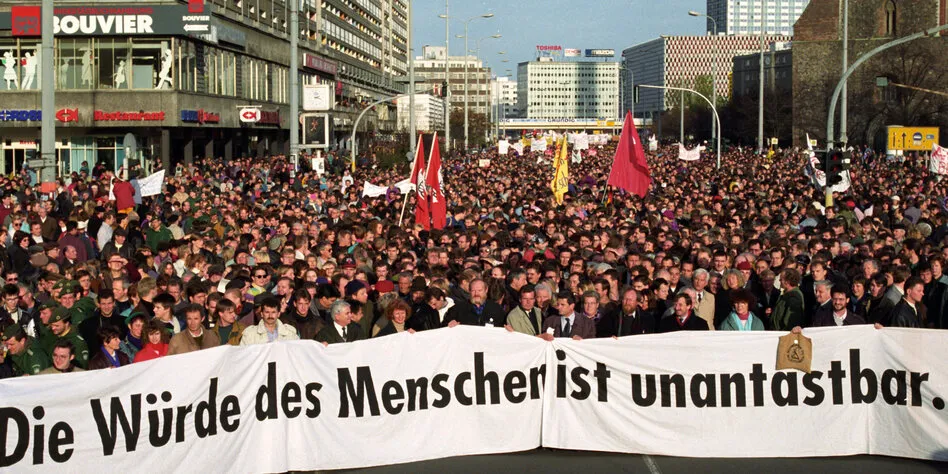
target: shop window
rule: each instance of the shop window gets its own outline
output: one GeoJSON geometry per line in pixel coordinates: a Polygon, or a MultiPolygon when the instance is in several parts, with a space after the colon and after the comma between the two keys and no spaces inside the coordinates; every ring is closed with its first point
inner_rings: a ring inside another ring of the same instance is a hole
{"type": "Polygon", "coordinates": [[[220,53],[220,64],[218,77],[220,82],[219,93],[226,96],[236,96],[236,58],[235,53],[224,51],[220,53]]]}
{"type": "Polygon", "coordinates": [[[218,92],[219,80],[220,82],[218,71],[218,57],[216,48],[206,47],[204,49],[204,69],[203,73],[207,87],[206,92],[210,94],[217,94],[218,92]]]}
{"type": "Polygon", "coordinates": [[[175,40],[176,49],[177,85],[178,89],[184,91],[196,91],[196,79],[197,59],[194,44],[185,40],[175,40]]]}
{"type": "Polygon", "coordinates": [[[91,40],[87,38],[56,38],[56,61],[57,87],[62,90],[79,89],[92,89],[95,82],[95,72],[93,52],[91,40]]]}
{"type": "Polygon", "coordinates": [[[96,152],[96,163],[103,163],[106,170],[112,170],[116,169],[116,141],[115,137],[97,137],[95,140],[96,152]]]}
{"type": "Polygon", "coordinates": [[[131,88],[136,89],[173,89],[172,74],[172,68],[173,58],[170,41],[165,41],[154,43],[142,41],[134,43],[132,47],[131,72],[131,88]]]}
{"type": "Polygon", "coordinates": [[[95,41],[95,56],[98,73],[98,89],[128,89],[131,69],[128,42],[123,40],[104,39],[95,41]]]}

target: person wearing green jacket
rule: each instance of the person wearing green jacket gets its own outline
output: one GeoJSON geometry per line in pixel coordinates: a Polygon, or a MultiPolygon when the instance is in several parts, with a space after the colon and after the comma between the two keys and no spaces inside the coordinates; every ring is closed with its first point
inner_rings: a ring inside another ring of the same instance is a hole
{"type": "Polygon", "coordinates": [[[71,342],[75,350],[75,361],[76,365],[84,369],[86,368],[89,360],[89,354],[87,345],[85,341],[78,332],[78,329],[71,324],[71,312],[62,307],[55,308],[49,322],[49,327],[52,333],[39,342],[43,349],[47,354],[51,354],[57,341],[61,339],[65,339],[71,342]]]}
{"type": "Polygon", "coordinates": [[[782,331],[789,331],[795,327],[804,325],[804,296],[799,287],[800,282],[802,278],[798,270],[791,268],[787,268],[781,272],[780,278],[783,291],[782,295],[778,299],[772,315],[772,322],[775,330],[782,331]]]}
{"type": "Polygon", "coordinates": [[[145,235],[146,245],[153,250],[152,251],[157,252],[159,242],[170,242],[173,238],[171,231],[166,227],[162,223],[157,217],[152,217],[149,223],[149,227],[145,231],[145,235]]]}
{"type": "Polygon", "coordinates": [[[38,374],[51,365],[51,357],[33,339],[29,337],[21,326],[13,324],[4,329],[3,334],[5,350],[1,352],[5,357],[0,357],[0,363],[6,356],[11,359],[15,376],[38,374]]]}

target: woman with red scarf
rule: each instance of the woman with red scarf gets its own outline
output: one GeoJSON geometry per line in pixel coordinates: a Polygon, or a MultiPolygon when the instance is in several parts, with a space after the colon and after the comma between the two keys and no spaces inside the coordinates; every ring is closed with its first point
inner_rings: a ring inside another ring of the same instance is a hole
{"type": "Polygon", "coordinates": [[[754,297],[750,291],[744,288],[739,288],[730,292],[730,299],[733,306],[732,312],[720,324],[719,330],[742,331],[761,331],[765,330],[764,324],[762,320],[751,312],[749,308],[751,307],[754,301],[754,297]]]}

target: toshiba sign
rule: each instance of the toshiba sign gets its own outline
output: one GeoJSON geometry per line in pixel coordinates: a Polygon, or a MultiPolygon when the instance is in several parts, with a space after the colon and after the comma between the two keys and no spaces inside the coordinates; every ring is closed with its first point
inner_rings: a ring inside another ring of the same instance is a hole
{"type": "MultiPolygon", "coordinates": [[[[72,36],[127,35],[182,35],[191,32],[200,32],[209,30],[210,14],[204,14],[198,3],[203,7],[203,0],[194,0],[187,5],[123,5],[83,7],[58,7],[54,9],[53,27],[55,35],[72,36]]],[[[41,35],[40,20],[41,7],[37,6],[21,6],[10,12],[0,14],[0,16],[9,16],[13,36],[37,36],[41,35]]],[[[0,18],[0,27],[5,27],[8,23],[5,18],[0,18]]]]}

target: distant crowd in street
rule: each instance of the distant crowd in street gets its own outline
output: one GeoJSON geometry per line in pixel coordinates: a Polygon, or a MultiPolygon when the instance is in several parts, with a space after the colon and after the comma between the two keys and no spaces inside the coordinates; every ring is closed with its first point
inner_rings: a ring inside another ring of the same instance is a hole
{"type": "Polygon", "coordinates": [[[210,160],[168,169],[161,194],[139,199],[130,181],[97,165],[59,178],[54,192],[42,193],[30,172],[0,179],[0,202],[2,287],[0,377],[105,369],[226,345],[249,345],[301,339],[327,345],[463,325],[488,326],[546,339],[622,337],[696,330],[758,331],[873,324],[877,327],[948,328],[948,215],[946,182],[917,160],[891,161],[860,150],[855,153],[851,189],[834,195],[834,206],[824,207],[824,196],[804,171],[809,159],[803,150],[786,149],[767,158],[739,146],[725,150],[719,170],[710,154],[695,162],[679,161],[676,146],[664,146],[648,155],[652,186],[644,199],[605,186],[615,150],[614,141],[570,164],[569,189],[563,205],[554,205],[549,185],[553,174],[549,157],[492,150],[443,153],[443,177],[448,213],[445,229],[427,229],[413,219],[415,192],[405,200],[392,185],[408,177],[410,163],[384,168],[367,156],[352,173],[348,161],[332,156],[321,175],[304,158],[298,171],[282,156],[265,159],[210,160]],[[385,196],[363,197],[363,182],[391,188],[385,196]]]}

